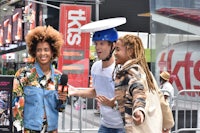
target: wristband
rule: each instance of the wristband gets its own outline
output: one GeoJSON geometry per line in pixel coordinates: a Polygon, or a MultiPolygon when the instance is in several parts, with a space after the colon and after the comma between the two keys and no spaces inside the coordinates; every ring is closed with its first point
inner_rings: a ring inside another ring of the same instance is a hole
{"type": "Polygon", "coordinates": [[[113,108],[114,110],[118,110],[118,103],[116,99],[114,102],[114,107],[113,108]]]}
{"type": "Polygon", "coordinates": [[[169,129],[164,128],[163,131],[165,132],[169,130],[169,129]]]}

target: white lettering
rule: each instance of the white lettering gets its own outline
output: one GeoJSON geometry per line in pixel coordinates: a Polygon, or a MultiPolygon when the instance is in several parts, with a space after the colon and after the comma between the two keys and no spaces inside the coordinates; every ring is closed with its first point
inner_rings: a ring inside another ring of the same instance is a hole
{"type": "Polygon", "coordinates": [[[68,23],[68,29],[67,34],[68,32],[67,39],[67,43],[72,46],[75,45],[80,45],[81,41],[81,31],[80,29],[81,25],[80,21],[84,21],[86,20],[85,11],[84,11],[80,9],[78,10],[70,10],[68,13],[68,20],[72,20],[70,21],[72,22],[68,23]]]}

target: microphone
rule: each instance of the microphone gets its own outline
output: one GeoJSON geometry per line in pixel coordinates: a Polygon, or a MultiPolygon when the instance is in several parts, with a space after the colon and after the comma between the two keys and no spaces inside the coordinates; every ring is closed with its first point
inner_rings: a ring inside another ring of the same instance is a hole
{"type": "MultiPolygon", "coordinates": [[[[68,93],[68,85],[67,87],[68,79],[68,75],[66,74],[62,74],[60,80],[60,84],[58,86],[58,92],[64,92],[68,93]]],[[[63,109],[65,109],[65,105],[64,107],[63,102],[62,100],[59,100],[57,104],[57,105],[56,109],[60,112],[62,112],[63,109]]]]}
{"type": "Polygon", "coordinates": [[[63,91],[67,91],[67,88],[64,87],[67,87],[68,79],[68,75],[66,74],[62,74],[60,79],[60,83],[61,87],[62,87],[60,91],[63,92],[63,91]]]}
{"type": "Polygon", "coordinates": [[[60,80],[58,87],[58,92],[67,92],[68,88],[67,84],[68,82],[68,75],[64,74],[62,74],[60,80]]]}

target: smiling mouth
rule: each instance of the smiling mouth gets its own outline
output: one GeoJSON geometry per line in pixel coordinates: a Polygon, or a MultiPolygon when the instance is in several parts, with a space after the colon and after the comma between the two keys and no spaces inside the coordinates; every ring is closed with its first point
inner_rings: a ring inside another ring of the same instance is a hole
{"type": "Polygon", "coordinates": [[[49,58],[43,57],[39,59],[42,61],[45,61],[49,58]]]}
{"type": "Polygon", "coordinates": [[[48,58],[39,58],[42,60],[46,60],[48,58]]]}
{"type": "Polygon", "coordinates": [[[97,55],[101,55],[101,52],[97,52],[97,55]]]}

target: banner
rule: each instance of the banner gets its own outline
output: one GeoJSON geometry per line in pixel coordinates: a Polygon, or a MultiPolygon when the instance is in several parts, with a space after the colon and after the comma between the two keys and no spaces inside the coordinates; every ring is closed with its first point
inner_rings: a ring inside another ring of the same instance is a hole
{"type": "Polygon", "coordinates": [[[0,47],[3,46],[3,24],[0,24],[0,47]]]}
{"type": "Polygon", "coordinates": [[[14,76],[8,75],[0,75],[0,132],[12,132],[12,96],[13,82],[14,76]]]}
{"type": "Polygon", "coordinates": [[[12,19],[11,15],[6,16],[4,17],[3,26],[3,35],[4,33],[3,38],[3,44],[8,44],[12,43],[12,19]]]}
{"type": "Polygon", "coordinates": [[[26,5],[24,10],[23,12],[25,16],[24,20],[26,21],[24,24],[24,36],[26,36],[29,31],[30,30],[35,28],[36,26],[36,3],[32,3],[27,1],[25,1],[25,5],[26,5]]]}
{"type": "MultiPolygon", "coordinates": [[[[200,41],[198,40],[194,40],[190,41],[186,41],[174,43],[174,44],[167,47],[159,52],[156,57],[156,74],[159,78],[159,74],[163,71],[168,71],[170,74],[170,81],[175,89],[175,93],[176,95],[179,91],[186,90],[200,90],[200,60],[199,56],[200,46],[200,41]]],[[[191,93],[189,92],[184,94],[184,98],[186,98],[186,94],[195,98],[200,96],[200,93],[196,93],[194,96],[195,93],[191,93]]]]}
{"type": "Polygon", "coordinates": [[[80,27],[90,22],[91,18],[91,6],[85,5],[79,5],[61,4],[60,13],[60,31],[63,35],[65,43],[64,44],[61,50],[61,55],[58,59],[58,69],[63,72],[63,73],[68,74],[69,81],[68,83],[73,86],[78,87],[88,87],[89,83],[88,84],[89,74],[89,67],[90,37],[90,33],[81,33],[80,27]]]}
{"type": "Polygon", "coordinates": [[[18,8],[14,10],[14,14],[12,16],[13,23],[12,28],[12,39],[15,44],[17,41],[22,41],[22,9],[20,8],[18,8]]]}

